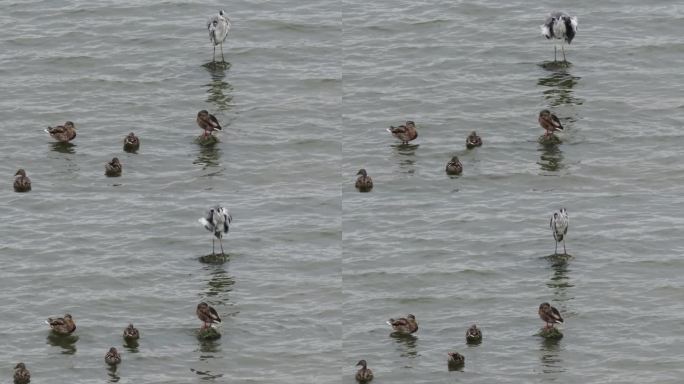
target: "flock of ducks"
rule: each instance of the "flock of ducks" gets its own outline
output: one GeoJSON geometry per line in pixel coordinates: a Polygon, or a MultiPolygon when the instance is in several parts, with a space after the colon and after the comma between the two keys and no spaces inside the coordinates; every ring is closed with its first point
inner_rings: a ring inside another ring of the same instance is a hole
{"type": "MultiPolygon", "coordinates": [[[[548,39],[560,39],[570,44],[577,32],[577,18],[561,12],[555,12],[550,14],[541,28],[544,36],[548,39]]],[[[217,205],[209,210],[205,217],[200,218],[199,222],[212,234],[212,255],[215,255],[215,239],[219,239],[222,257],[224,253],[222,239],[228,232],[232,217],[226,208],[217,205]]],[[[231,27],[231,23],[225,12],[221,9],[218,14],[210,18],[207,27],[214,52],[211,62],[215,62],[215,47],[220,46],[222,62],[225,63],[222,46],[231,27]]],[[[556,244],[556,253],[559,241],[563,243],[565,253],[565,238],[568,227],[568,217],[566,209],[562,208],[553,214],[550,224],[556,244]]],[[[63,125],[48,127],[45,131],[54,139],[61,143],[69,143],[78,136],[74,122],[66,121],[63,125]]],[[[391,126],[386,130],[405,145],[416,139],[418,134],[414,121],[406,121],[403,125],[391,126]]],[[[68,312],[64,317],[50,318],[46,320],[54,334],[64,336],[72,334],[76,329],[76,323],[68,312]]],[[[203,323],[200,330],[211,328],[222,321],[217,311],[207,303],[201,302],[196,309],[196,315],[203,323]]],[[[203,131],[202,137],[206,138],[222,128],[217,118],[206,110],[198,111],[196,122],[203,131]]],[[[409,335],[418,331],[418,324],[414,315],[410,314],[405,317],[387,320],[395,333],[409,335]]],[[[545,137],[564,129],[556,115],[545,109],[539,112],[538,124],[545,130],[545,137]]],[[[538,314],[545,323],[545,328],[553,328],[555,324],[564,323],[560,313],[556,308],[545,302],[539,306],[538,314]]],[[[15,174],[13,186],[16,192],[27,192],[31,190],[31,181],[24,169],[19,169],[15,174]]],[[[370,192],[373,187],[373,181],[364,168],[357,172],[356,188],[361,192],[370,192]]],[[[356,365],[361,367],[356,374],[356,380],[362,384],[373,380],[373,373],[365,360],[360,360],[356,365]]],[[[30,382],[30,373],[23,362],[19,362],[14,369],[14,383],[25,384],[30,382]]],[[[109,177],[119,177],[122,173],[122,163],[115,157],[105,164],[105,175],[109,177]]],[[[140,149],[140,140],[132,131],[124,139],[123,151],[135,153],[140,149]]],[[[470,344],[479,344],[482,340],[482,332],[475,324],[466,331],[466,342],[470,344]]],[[[446,174],[451,175],[460,175],[464,169],[457,156],[453,156],[446,166],[446,174]]],[[[115,347],[111,347],[105,355],[104,362],[112,367],[121,363],[122,357],[115,347]]],[[[126,342],[132,342],[140,339],[140,332],[130,323],[123,331],[123,337],[126,342]]],[[[456,352],[448,352],[448,362],[449,368],[462,367],[466,357],[456,352]]],[[[472,149],[482,146],[482,138],[473,130],[466,139],[466,149],[472,149]]],[[[554,44],[554,63],[556,60],[556,48],[554,44]]],[[[562,44],[563,60],[567,63],[562,44]]]]}
{"type": "MultiPolygon", "coordinates": [[[[559,39],[570,44],[577,32],[577,18],[562,12],[552,12],[541,27],[542,33],[547,39],[559,39]]],[[[554,255],[557,255],[558,243],[563,242],[564,255],[567,255],[565,244],[569,220],[566,208],[562,208],[558,211],[553,213],[550,221],[550,225],[555,243],[554,255]]],[[[547,109],[539,112],[538,123],[544,131],[542,138],[550,138],[555,132],[564,130],[559,118],[547,109]]],[[[418,331],[418,324],[416,318],[412,313],[398,319],[390,319],[386,322],[392,327],[393,333],[401,335],[409,335],[418,331]]],[[[391,126],[386,130],[401,141],[401,145],[406,145],[418,137],[415,121],[406,121],[403,125],[391,126]]],[[[553,330],[556,323],[561,325],[564,321],[558,309],[545,302],[539,305],[538,315],[545,324],[543,330],[553,330]]],[[[355,186],[360,192],[370,192],[373,187],[373,181],[364,168],[358,170],[355,186]]],[[[372,380],[374,376],[366,360],[360,360],[356,366],[360,366],[355,376],[356,380],[360,383],[366,383],[372,380]]],[[[449,370],[460,370],[465,363],[465,357],[457,352],[448,352],[447,362],[449,370]]],[[[463,166],[457,156],[453,156],[447,163],[445,171],[449,175],[460,175],[463,171],[463,166]]],[[[479,344],[482,340],[482,332],[476,325],[472,325],[466,332],[466,343],[471,344],[479,344]]],[[[470,150],[482,146],[483,142],[477,132],[472,131],[466,139],[466,148],[470,150]]],[[[563,62],[567,64],[562,44],[563,62]]],[[[554,44],[554,62],[556,62],[556,48],[554,44]]]]}
{"type": "MultiPolygon", "coordinates": [[[[223,248],[222,239],[228,232],[232,217],[226,208],[218,205],[209,209],[208,213],[198,221],[212,234],[212,255],[214,255],[214,239],[219,239],[222,256],[225,256],[223,248]]],[[[214,46],[214,57],[212,61],[215,62],[215,49],[216,45],[221,45],[221,55],[223,60],[222,45],[230,28],[230,23],[225,11],[221,10],[217,15],[212,17],[207,24],[210,39],[214,46]]],[[[67,337],[76,331],[76,324],[71,314],[67,313],[62,317],[51,317],[46,320],[53,334],[58,337],[67,337]]],[[[61,125],[49,127],[44,131],[59,143],[67,145],[78,136],[75,124],[70,120],[61,125]]],[[[216,309],[205,302],[197,304],[196,313],[197,317],[203,322],[199,332],[213,327],[222,321],[216,309]]],[[[222,129],[218,119],[207,111],[203,110],[197,113],[196,123],[204,131],[200,138],[205,138],[222,129]]],[[[18,169],[14,176],[13,188],[17,192],[31,192],[31,181],[24,169],[18,169]]],[[[30,382],[31,375],[24,362],[19,362],[14,369],[14,384],[26,384],[30,382]]],[[[105,164],[105,176],[110,177],[120,177],[122,173],[122,165],[119,158],[115,157],[105,164]]],[[[130,153],[136,153],[140,148],[140,140],[132,131],[123,139],[123,150],[130,153]]],[[[122,356],[115,347],[110,347],[103,358],[107,365],[115,367],[122,362],[122,356]]],[[[136,343],[140,336],[140,332],[130,323],[123,331],[123,339],[127,344],[136,343]]]]}

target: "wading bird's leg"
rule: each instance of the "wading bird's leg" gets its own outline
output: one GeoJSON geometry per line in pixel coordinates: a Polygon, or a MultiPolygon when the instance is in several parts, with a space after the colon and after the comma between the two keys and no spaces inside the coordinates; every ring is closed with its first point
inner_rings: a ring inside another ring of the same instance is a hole
{"type": "Polygon", "coordinates": [[[558,61],[557,60],[557,49],[554,43],[554,62],[558,61]]]}
{"type": "Polygon", "coordinates": [[[212,256],[216,255],[215,254],[215,241],[213,237],[212,238],[212,256]]]}
{"type": "Polygon", "coordinates": [[[225,63],[225,61],[222,48],[223,43],[221,43],[220,48],[221,49],[222,63],[226,64],[225,63]]]}
{"type": "Polygon", "coordinates": [[[563,240],[564,250],[564,255],[568,255],[567,254],[565,243],[565,239],[563,240]]]}
{"type": "Polygon", "coordinates": [[[221,255],[225,257],[224,251],[222,245],[222,238],[219,238],[220,242],[221,252],[223,254],[221,255]]]}
{"type": "Polygon", "coordinates": [[[554,253],[555,256],[557,253],[557,246],[558,242],[556,241],[555,245],[556,245],[554,253]]]}
{"type": "Polygon", "coordinates": [[[567,62],[564,51],[564,45],[562,45],[562,50],[564,62],[565,63],[567,64],[567,62]]]}

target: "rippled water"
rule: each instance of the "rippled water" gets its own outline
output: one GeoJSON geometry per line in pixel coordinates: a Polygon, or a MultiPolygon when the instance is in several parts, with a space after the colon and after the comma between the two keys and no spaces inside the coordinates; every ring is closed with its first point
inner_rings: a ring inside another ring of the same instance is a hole
{"type": "Polygon", "coordinates": [[[285,0],[228,4],[54,1],[0,2],[0,72],[4,91],[0,99],[2,173],[0,244],[0,362],[0,377],[9,380],[15,362],[25,361],[35,382],[80,383],[115,381],[123,383],[298,383],[352,383],[357,360],[367,359],[378,383],[495,382],[678,382],[683,374],[681,341],[684,290],[680,240],[683,173],[678,154],[684,110],[681,72],[684,50],[680,30],[684,14],[677,2],[576,2],[566,10],[579,16],[579,33],[566,53],[572,65],[564,69],[545,69],[554,48],[539,35],[539,26],[554,4],[529,2],[324,2],[285,0]],[[197,260],[210,252],[210,236],[196,220],[217,201],[228,205],[235,220],[225,243],[230,260],[217,266],[197,260]],[[224,49],[229,66],[224,70],[206,67],[212,52],[203,23],[221,7],[227,10],[234,25],[224,49]],[[541,325],[535,310],[543,300],[558,307],[566,319],[562,341],[548,343],[534,335],[541,325]],[[213,342],[198,342],[195,305],[204,299],[224,317],[223,338],[213,342]],[[568,263],[547,258],[554,249],[547,218],[561,205],[569,210],[568,263]],[[202,147],[192,141],[200,132],[193,119],[200,108],[215,112],[226,129],[216,147],[202,147]],[[551,107],[567,126],[561,146],[539,146],[537,112],[551,107]],[[44,318],[71,312],[79,326],[73,340],[50,337],[44,318]],[[55,146],[41,129],[68,120],[75,121],[79,134],[72,147],[55,146]],[[415,313],[421,327],[414,338],[390,338],[386,318],[415,313]],[[400,146],[383,128],[413,118],[420,136],[411,146],[400,146]],[[20,195],[11,191],[11,175],[22,166],[33,180],[32,192],[20,195]],[[361,195],[354,188],[354,174],[363,166],[376,181],[373,192],[361,195]],[[124,348],[120,332],[132,321],[143,334],[137,348],[124,348]],[[482,326],[484,343],[467,348],[463,333],[472,322],[482,326]],[[467,358],[463,372],[447,372],[446,352],[459,351],[467,358]],[[132,130],[142,138],[138,154],[122,153],[121,139],[132,130]],[[451,179],[443,173],[447,160],[456,153],[464,164],[463,176],[451,179]],[[112,372],[102,360],[110,345],[123,351],[123,364],[112,372]],[[105,178],[103,164],[117,155],[125,167],[121,178],[105,178]],[[463,140],[472,129],[483,135],[484,147],[466,152],[463,140]]]}

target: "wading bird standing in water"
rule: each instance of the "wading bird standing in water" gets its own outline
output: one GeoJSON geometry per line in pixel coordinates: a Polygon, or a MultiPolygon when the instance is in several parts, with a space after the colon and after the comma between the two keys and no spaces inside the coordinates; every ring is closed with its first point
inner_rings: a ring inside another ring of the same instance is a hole
{"type": "MultiPolygon", "coordinates": [[[[569,15],[563,12],[552,12],[546,19],[543,25],[541,25],[541,33],[548,39],[560,39],[564,41],[561,44],[563,56],[563,60],[566,64],[567,62],[564,51],[564,44],[566,41],[569,45],[576,35],[578,23],[577,18],[569,15]]],[[[558,61],[556,55],[557,49],[554,41],[554,62],[558,61]]]]}
{"type": "Polygon", "coordinates": [[[557,246],[559,242],[563,241],[564,250],[564,254],[567,254],[565,246],[565,237],[567,233],[568,229],[569,219],[565,208],[561,208],[558,212],[554,212],[552,217],[550,221],[550,228],[552,229],[554,238],[556,243],[554,244],[556,245],[554,254],[557,254],[557,246]]]}
{"type": "Polygon", "coordinates": [[[220,10],[218,14],[210,18],[207,24],[210,40],[213,44],[214,49],[212,62],[215,62],[215,47],[220,44],[222,63],[225,63],[222,47],[223,43],[226,38],[231,26],[230,21],[224,10],[220,10]]]}
{"type": "Polygon", "coordinates": [[[217,205],[209,210],[206,217],[200,218],[198,222],[202,223],[207,230],[213,233],[212,242],[212,255],[215,255],[215,238],[218,238],[220,242],[221,252],[222,256],[224,256],[224,251],[222,245],[222,237],[229,232],[229,225],[232,221],[232,217],[226,208],[217,205]]]}

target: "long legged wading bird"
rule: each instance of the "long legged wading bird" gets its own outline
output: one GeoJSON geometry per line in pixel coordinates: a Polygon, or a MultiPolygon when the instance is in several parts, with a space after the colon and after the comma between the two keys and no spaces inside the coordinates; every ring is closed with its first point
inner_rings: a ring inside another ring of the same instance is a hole
{"type": "Polygon", "coordinates": [[[539,307],[538,313],[540,317],[546,324],[545,328],[551,328],[557,323],[563,323],[564,321],[561,316],[557,309],[546,302],[543,302],[539,307]]]}
{"type": "Polygon", "coordinates": [[[212,62],[215,62],[215,47],[220,44],[222,63],[225,63],[222,47],[223,43],[226,38],[231,26],[230,20],[224,10],[220,10],[217,15],[210,18],[207,24],[210,40],[213,44],[213,57],[212,62]]]}
{"type": "Polygon", "coordinates": [[[557,254],[557,246],[559,242],[563,241],[564,250],[564,254],[567,254],[565,244],[565,239],[568,229],[569,220],[567,212],[565,208],[561,208],[558,212],[554,212],[552,217],[550,221],[550,227],[552,230],[555,241],[555,249],[554,254],[557,254]]]}
{"type": "Polygon", "coordinates": [[[205,229],[213,233],[212,242],[212,255],[215,255],[215,238],[219,238],[220,243],[222,257],[225,254],[222,246],[222,237],[229,232],[229,225],[232,221],[232,217],[226,208],[217,205],[209,210],[206,217],[200,218],[199,222],[204,225],[205,229]]]}
{"type": "MultiPolygon", "coordinates": [[[[553,12],[548,15],[543,25],[541,25],[541,29],[542,35],[549,39],[559,39],[563,40],[561,45],[563,56],[563,61],[567,63],[564,50],[564,44],[566,41],[569,45],[576,35],[578,23],[577,18],[571,16],[564,12],[553,12]]],[[[554,62],[557,62],[557,49],[554,41],[554,62]]]]}

